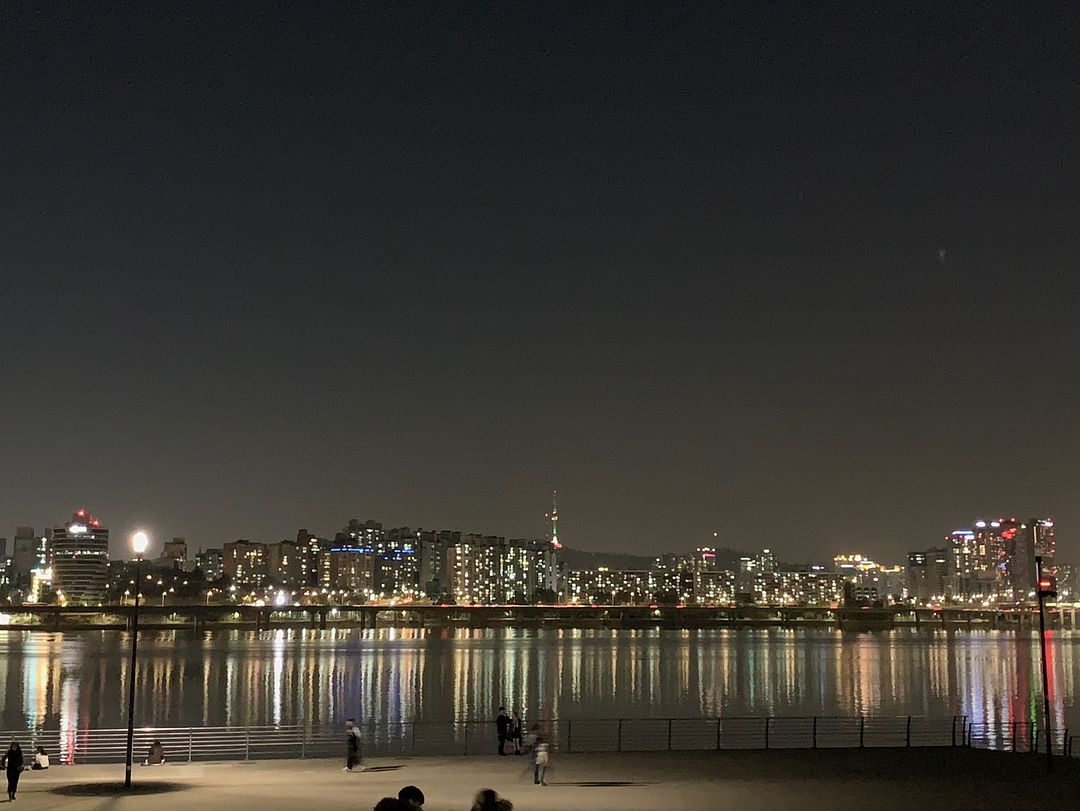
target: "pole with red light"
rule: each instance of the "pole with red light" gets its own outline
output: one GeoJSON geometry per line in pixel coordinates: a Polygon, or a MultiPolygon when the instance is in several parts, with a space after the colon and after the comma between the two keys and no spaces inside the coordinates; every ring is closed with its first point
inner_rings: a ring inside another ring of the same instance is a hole
{"type": "Polygon", "coordinates": [[[1044,703],[1045,733],[1048,771],[1053,771],[1053,758],[1051,720],[1051,706],[1049,692],[1047,646],[1045,624],[1045,600],[1056,598],[1056,578],[1042,575],[1042,556],[1036,556],[1037,594],[1039,607],[1041,660],[1042,668],[1042,680],[1044,703]]]}

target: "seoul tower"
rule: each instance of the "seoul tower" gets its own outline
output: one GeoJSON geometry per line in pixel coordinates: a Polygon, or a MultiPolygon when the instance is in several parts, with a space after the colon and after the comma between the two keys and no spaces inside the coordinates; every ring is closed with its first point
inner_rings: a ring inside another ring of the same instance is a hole
{"type": "Polygon", "coordinates": [[[557,491],[553,489],[552,500],[552,509],[549,516],[551,521],[551,542],[554,549],[558,550],[562,548],[562,544],[559,542],[558,533],[557,491]]]}

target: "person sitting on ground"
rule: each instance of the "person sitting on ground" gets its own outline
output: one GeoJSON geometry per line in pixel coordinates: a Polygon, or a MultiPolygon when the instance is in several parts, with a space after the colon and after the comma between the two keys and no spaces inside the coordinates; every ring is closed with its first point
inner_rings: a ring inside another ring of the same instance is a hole
{"type": "Polygon", "coordinates": [[[398,793],[398,799],[404,803],[407,803],[407,807],[411,809],[422,809],[425,799],[423,792],[417,786],[409,785],[402,788],[398,793]]]}
{"type": "Polygon", "coordinates": [[[166,759],[163,746],[159,740],[155,740],[149,748],[147,757],[144,761],[142,765],[147,766],[154,766],[164,764],[166,759]]]}
{"type": "Polygon", "coordinates": [[[49,756],[44,747],[39,746],[34,756],[32,770],[45,770],[49,768],[50,764],[49,756]]]}

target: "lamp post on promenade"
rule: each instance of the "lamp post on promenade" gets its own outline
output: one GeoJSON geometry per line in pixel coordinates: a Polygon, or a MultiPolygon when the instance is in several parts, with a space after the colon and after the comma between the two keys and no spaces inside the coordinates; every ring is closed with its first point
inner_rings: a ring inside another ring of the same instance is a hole
{"type": "Polygon", "coordinates": [[[133,753],[133,738],[134,718],[138,623],[139,595],[141,584],[141,565],[143,557],[148,545],[148,538],[145,532],[139,531],[132,536],[132,546],[136,559],[136,585],[134,591],[134,607],[132,616],[131,635],[131,661],[129,671],[128,721],[126,752],[125,788],[130,788],[133,753]]]}

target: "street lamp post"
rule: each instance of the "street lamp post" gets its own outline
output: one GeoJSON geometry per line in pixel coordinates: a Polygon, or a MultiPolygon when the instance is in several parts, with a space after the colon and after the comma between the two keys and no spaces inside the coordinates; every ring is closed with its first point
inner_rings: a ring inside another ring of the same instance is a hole
{"type": "Polygon", "coordinates": [[[131,661],[129,671],[128,721],[126,752],[125,788],[131,788],[131,775],[133,755],[133,742],[135,691],[135,676],[137,653],[139,593],[141,585],[141,567],[142,559],[148,545],[148,538],[145,532],[139,531],[132,536],[132,547],[136,557],[136,582],[131,632],[132,639],[131,648],[131,661]]]}

